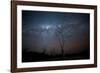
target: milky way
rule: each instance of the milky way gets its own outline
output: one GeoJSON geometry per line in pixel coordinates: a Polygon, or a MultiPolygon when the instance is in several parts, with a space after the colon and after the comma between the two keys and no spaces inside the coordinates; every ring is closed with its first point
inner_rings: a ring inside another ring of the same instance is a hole
{"type": "Polygon", "coordinates": [[[45,49],[45,53],[50,55],[53,54],[61,54],[62,52],[61,53],[62,47],[64,51],[63,53],[76,53],[84,50],[89,49],[89,18],[90,15],[87,13],[70,13],[58,12],[36,11],[24,11],[26,10],[22,11],[22,44],[23,44],[22,46],[23,50],[31,51],[36,52],[43,52],[45,49]]]}

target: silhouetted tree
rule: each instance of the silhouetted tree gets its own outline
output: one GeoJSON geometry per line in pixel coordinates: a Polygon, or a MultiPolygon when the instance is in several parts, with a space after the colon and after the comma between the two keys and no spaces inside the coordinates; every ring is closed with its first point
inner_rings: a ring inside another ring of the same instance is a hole
{"type": "Polygon", "coordinates": [[[58,39],[61,49],[62,55],[64,55],[64,50],[65,40],[64,35],[65,37],[64,33],[65,31],[64,30],[66,29],[64,25],[59,25],[57,26],[56,27],[56,31],[55,32],[57,33],[55,33],[58,39]]]}

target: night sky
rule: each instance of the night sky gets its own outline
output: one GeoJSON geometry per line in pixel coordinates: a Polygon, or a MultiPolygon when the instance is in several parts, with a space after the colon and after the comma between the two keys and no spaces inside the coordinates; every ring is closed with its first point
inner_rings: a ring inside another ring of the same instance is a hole
{"type": "Polygon", "coordinates": [[[42,53],[45,51],[45,54],[49,55],[53,55],[62,54],[62,51],[61,51],[63,48],[63,53],[66,54],[73,54],[81,52],[87,50],[89,50],[89,25],[90,15],[87,13],[74,13],[60,12],[56,12],[40,11],[28,11],[23,10],[22,13],[22,48],[24,51],[28,51],[42,53]]]}

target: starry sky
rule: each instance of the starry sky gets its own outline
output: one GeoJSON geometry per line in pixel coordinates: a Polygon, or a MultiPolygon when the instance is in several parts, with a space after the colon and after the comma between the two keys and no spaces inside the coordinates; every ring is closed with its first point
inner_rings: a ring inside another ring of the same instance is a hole
{"type": "Polygon", "coordinates": [[[38,52],[42,53],[45,49],[45,53],[50,55],[52,51],[52,54],[61,54],[61,44],[63,40],[64,46],[63,44],[64,53],[75,53],[83,51],[87,49],[89,49],[89,36],[90,18],[89,19],[90,15],[87,13],[74,13],[68,12],[70,13],[66,12],[56,12],[40,11],[33,11],[23,10],[22,13],[22,49],[25,50],[29,51],[38,52]],[[62,40],[59,40],[60,39],[62,40]]]}

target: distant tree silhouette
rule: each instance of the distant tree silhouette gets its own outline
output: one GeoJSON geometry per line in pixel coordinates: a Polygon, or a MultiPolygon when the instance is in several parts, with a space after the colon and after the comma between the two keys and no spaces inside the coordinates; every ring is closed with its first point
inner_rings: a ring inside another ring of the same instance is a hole
{"type": "Polygon", "coordinates": [[[63,33],[65,29],[64,25],[58,25],[60,26],[56,26],[56,31],[55,32],[59,42],[62,54],[63,56],[64,54],[64,47],[65,43],[64,34],[63,33]]]}

